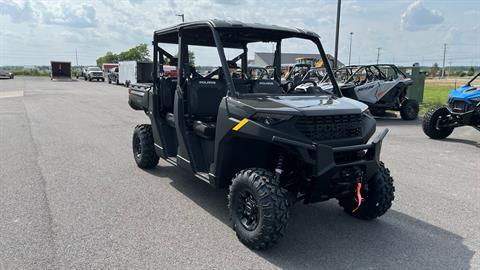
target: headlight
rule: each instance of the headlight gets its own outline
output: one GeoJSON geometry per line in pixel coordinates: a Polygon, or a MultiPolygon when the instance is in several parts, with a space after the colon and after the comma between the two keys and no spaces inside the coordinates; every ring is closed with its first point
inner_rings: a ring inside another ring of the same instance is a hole
{"type": "Polygon", "coordinates": [[[480,97],[477,97],[469,99],[475,103],[479,103],[480,101],[480,97]]]}
{"type": "Polygon", "coordinates": [[[368,108],[364,110],[363,113],[364,113],[370,116],[373,116],[368,108]]]}
{"type": "Polygon", "coordinates": [[[272,125],[277,124],[284,121],[290,120],[293,116],[289,115],[276,114],[264,113],[258,113],[251,117],[252,121],[253,120],[260,123],[267,125],[272,125]]]}

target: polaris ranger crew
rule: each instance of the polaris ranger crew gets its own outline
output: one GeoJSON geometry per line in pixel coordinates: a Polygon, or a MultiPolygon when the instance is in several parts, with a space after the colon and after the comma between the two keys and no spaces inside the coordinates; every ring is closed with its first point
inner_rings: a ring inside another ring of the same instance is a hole
{"type": "Polygon", "coordinates": [[[336,198],[347,213],[359,219],[373,219],[382,215],[390,208],[394,197],[393,181],[389,171],[380,160],[382,141],[388,130],[383,130],[372,140],[377,125],[363,103],[342,96],[334,77],[318,35],[312,32],[284,27],[228,21],[211,20],[185,23],[153,32],[153,84],[132,85],[129,89],[129,103],[132,108],[145,111],[151,123],[138,125],[134,129],[132,142],[134,159],[140,168],[149,169],[156,167],[160,158],[193,174],[216,188],[229,188],[228,206],[233,228],[241,242],[253,249],[265,249],[278,241],[284,234],[289,216],[289,208],[294,202],[313,203],[336,198]],[[282,43],[292,39],[306,42],[318,49],[333,84],[333,91],[326,91],[316,86],[283,89],[280,84],[282,43]],[[247,55],[251,44],[271,42],[275,46],[274,79],[249,79],[247,55]],[[189,60],[188,53],[191,46],[213,47],[221,65],[207,74],[200,75],[189,60]],[[177,78],[164,76],[163,65],[177,65],[177,78]],[[176,44],[179,52],[168,52],[163,44],[176,44]],[[233,48],[240,54],[228,60],[227,55],[233,48]],[[240,69],[230,69],[236,61],[240,63],[240,69]]]}

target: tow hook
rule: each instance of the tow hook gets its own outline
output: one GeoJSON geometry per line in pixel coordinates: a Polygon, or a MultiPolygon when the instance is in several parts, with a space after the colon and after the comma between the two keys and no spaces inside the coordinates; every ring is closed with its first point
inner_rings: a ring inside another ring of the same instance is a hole
{"type": "Polygon", "coordinates": [[[355,193],[355,199],[357,202],[357,206],[352,211],[352,213],[356,212],[360,207],[363,201],[363,196],[362,198],[361,192],[363,176],[363,172],[359,172],[361,173],[358,173],[359,178],[359,181],[356,186],[355,193]]]}

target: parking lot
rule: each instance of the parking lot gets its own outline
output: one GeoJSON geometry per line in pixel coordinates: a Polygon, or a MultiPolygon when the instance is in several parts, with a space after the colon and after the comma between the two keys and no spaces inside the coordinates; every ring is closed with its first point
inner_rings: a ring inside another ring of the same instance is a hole
{"type": "Polygon", "coordinates": [[[127,88],[100,82],[53,82],[46,78],[17,77],[13,80],[0,80],[0,269],[29,268],[41,269],[62,268],[158,268],[192,268],[196,269],[229,268],[267,269],[274,268],[301,269],[459,269],[480,269],[480,132],[468,127],[459,128],[447,139],[440,141],[428,139],[421,130],[421,122],[389,118],[377,119],[377,130],[389,128],[390,132],[383,144],[382,159],[390,169],[395,180],[396,196],[392,209],[378,220],[367,222],[351,218],[333,201],[311,205],[296,204],[292,209],[286,236],[275,248],[260,252],[251,251],[239,242],[229,224],[225,190],[214,190],[206,183],[178,170],[162,161],[156,169],[147,172],[137,167],[132,156],[131,137],[134,126],[148,120],[143,112],[134,111],[127,105],[127,88]]]}

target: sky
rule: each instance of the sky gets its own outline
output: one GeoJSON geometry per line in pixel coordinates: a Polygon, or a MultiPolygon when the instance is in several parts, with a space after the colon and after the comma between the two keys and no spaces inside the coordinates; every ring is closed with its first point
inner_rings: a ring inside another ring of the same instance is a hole
{"type": "MultiPolygon", "coordinates": [[[[142,43],[151,44],[153,31],[179,23],[182,19],[175,14],[185,14],[185,21],[190,21],[215,18],[302,28],[318,33],[327,53],[334,54],[336,14],[337,0],[304,0],[300,1],[248,0],[98,0],[0,0],[0,65],[49,65],[50,60],[61,60],[76,63],[75,50],[78,54],[78,64],[83,65],[93,65],[98,57],[109,51],[117,53],[142,43]]],[[[480,66],[480,0],[343,0],[340,23],[339,60],[348,64],[349,56],[350,35],[353,31],[351,64],[376,63],[378,48],[380,48],[380,62],[410,65],[415,62],[429,66],[436,62],[442,64],[444,44],[446,44],[446,65],[480,66]]],[[[215,59],[200,50],[196,56],[198,64],[212,65],[215,59]]],[[[310,48],[299,46],[294,47],[298,53],[310,52],[310,48]]],[[[258,47],[262,51],[271,51],[270,46],[258,47]]]]}

